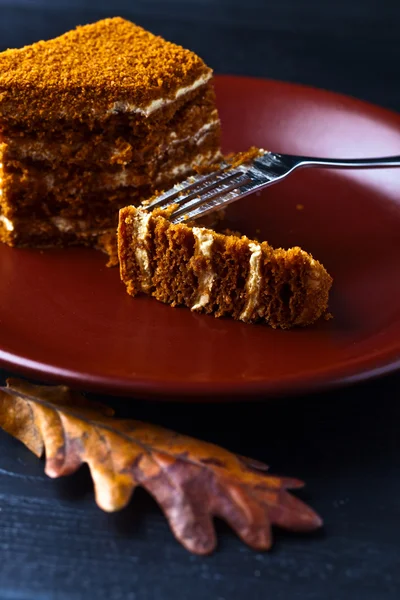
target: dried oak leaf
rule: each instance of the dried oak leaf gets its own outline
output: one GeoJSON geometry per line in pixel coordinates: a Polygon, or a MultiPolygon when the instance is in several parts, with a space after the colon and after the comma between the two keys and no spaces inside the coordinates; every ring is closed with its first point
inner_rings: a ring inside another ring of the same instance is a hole
{"type": "Polygon", "coordinates": [[[262,551],[271,547],[271,524],[295,531],[308,531],[319,527],[322,521],[315,512],[301,501],[288,493],[287,489],[303,487],[302,481],[266,474],[268,467],[262,463],[232,453],[217,446],[175,433],[166,429],[137,421],[112,418],[112,409],[88,400],[64,386],[40,386],[21,380],[9,379],[6,387],[0,389],[0,427],[23,442],[37,456],[46,455],[46,474],[51,477],[73,474],[84,462],[88,465],[93,479],[97,505],[109,513],[121,509],[129,502],[135,487],[142,486],[153,496],[162,509],[177,540],[190,551],[199,554],[211,553],[217,544],[213,522],[214,515],[224,519],[246,544],[262,551]]]}

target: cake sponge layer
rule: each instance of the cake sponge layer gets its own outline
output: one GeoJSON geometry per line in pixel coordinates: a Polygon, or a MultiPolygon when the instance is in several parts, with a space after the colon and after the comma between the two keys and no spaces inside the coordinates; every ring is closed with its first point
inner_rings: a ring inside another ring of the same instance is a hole
{"type": "Polygon", "coordinates": [[[86,170],[63,164],[55,168],[39,168],[36,163],[13,161],[0,167],[0,206],[5,210],[8,204],[18,213],[36,204],[47,205],[50,196],[49,210],[56,209],[58,203],[69,203],[77,206],[84,202],[86,197],[107,191],[111,192],[123,187],[139,188],[145,186],[154,191],[166,181],[176,182],[182,175],[190,173],[194,167],[212,164],[213,157],[219,159],[218,139],[212,134],[203,137],[199,144],[187,142],[168,149],[153,157],[153,160],[144,163],[132,162],[125,167],[117,165],[111,168],[102,170],[86,170]]]}
{"type": "Polygon", "coordinates": [[[179,144],[185,144],[188,140],[191,144],[198,143],[206,135],[213,132],[219,144],[220,124],[215,104],[215,95],[211,82],[194,96],[192,100],[188,99],[181,108],[174,105],[175,111],[171,117],[151,126],[149,119],[137,126],[128,115],[110,117],[107,121],[92,123],[91,127],[63,122],[55,123],[52,130],[45,130],[42,123],[32,130],[20,127],[4,129],[0,136],[4,146],[2,162],[19,161],[27,161],[49,163],[54,166],[62,163],[96,169],[103,169],[109,166],[120,165],[127,165],[132,162],[139,163],[147,163],[162,152],[179,144]]]}

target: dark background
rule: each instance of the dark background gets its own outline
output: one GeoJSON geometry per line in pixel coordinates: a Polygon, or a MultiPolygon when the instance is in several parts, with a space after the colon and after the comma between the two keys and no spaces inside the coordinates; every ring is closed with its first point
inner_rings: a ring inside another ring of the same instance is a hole
{"type": "Polygon", "coordinates": [[[398,110],[400,106],[399,66],[400,62],[400,0],[0,0],[0,50],[55,36],[77,25],[116,15],[130,18],[150,30],[196,51],[219,73],[253,75],[309,84],[350,94],[398,110]]]}
{"type": "MultiPolygon", "coordinates": [[[[140,491],[126,511],[109,516],[95,508],[89,477],[85,470],[70,478],[53,482],[43,475],[43,464],[3,432],[0,436],[0,599],[21,600],[35,599],[77,600],[83,598],[103,600],[240,600],[398,600],[400,596],[400,508],[399,375],[340,391],[306,397],[230,405],[168,404],[110,399],[120,415],[149,420],[223,445],[271,464],[274,471],[305,479],[308,487],[300,495],[325,517],[325,530],[309,537],[277,532],[275,550],[262,555],[243,546],[224,525],[218,524],[220,550],[210,558],[191,557],[173,539],[157,506],[140,491]]],[[[97,0],[0,0],[0,50],[55,36],[76,25],[119,14],[198,52],[217,72],[261,76],[309,84],[357,96],[396,110],[400,110],[400,2],[396,0],[281,0],[277,2],[257,0],[97,0]]]]}

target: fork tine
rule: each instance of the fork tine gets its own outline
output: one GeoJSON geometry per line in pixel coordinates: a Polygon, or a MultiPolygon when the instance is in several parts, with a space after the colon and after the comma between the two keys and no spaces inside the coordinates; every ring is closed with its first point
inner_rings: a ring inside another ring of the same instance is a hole
{"type": "Polygon", "coordinates": [[[226,186],[233,180],[238,177],[241,172],[236,170],[232,170],[216,174],[213,180],[205,182],[205,184],[198,187],[194,189],[195,190],[188,194],[183,194],[177,197],[172,203],[176,204],[180,206],[185,205],[191,201],[196,201],[196,199],[213,192],[218,189],[222,186],[226,186]]]}
{"type": "MultiPolygon", "coordinates": [[[[274,173],[269,171],[269,164],[256,164],[254,159],[233,167],[231,163],[224,161],[220,164],[218,170],[205,175],[197,175],[189,177],[184,181],[177,184],[171,189],[161,194],[145,207],[149,212],[157,208],[163,209],[173,204],[178,205],[171,217],[172,222],[180,222],[189,218],[196,218],[200,215],[207,213],[223,204],[227,204],[257,188],[264,185],[270,180],[274,178],[274,173]]],[[[262,157],[261,153],[258,158],[262,157]]]]}
{"type": "Polygon", "coordinates": [[[179,209],[175,210],[173,214],[173,219],[180,217],[182,215],[186,215],[190,211],[192,211],[199,206],[230,191],[241,187],[250,181],[249,176],[241,171],[220,180],[219,184],[208,187],[201,192],[203,193],[193,194],[184,198],[179,209]]]}
{"type": "Polygon", "coordinates": [[[186,199],[190,193],[191,197],[197,189],[198,192],[206,188],[213,185],[218,182],[229,167],[228,163],[222,162],[218,170],[208,174],[191,176],[182,182],[175,185],[169,190],[161,194],[152,202],[147,206],[147,210],[152,210],[156,208],[166,207],[173,203],[180,203],[186,199]]]}
{"type": "Polygon", "coordinates": [[[201,216],[205,216],[214,211],[222,208],[251,193],[262,185],[263,187],[274,181],[267,183],[258,179],[251,179],[247,178],[247,183],[242,184],[242,185],[227,189],[206,199],[203,199],[194,206],[190,206],[188,211],[185,206],[174,213],[171,217],[171,223],[176,224],[182,222],[199,218],[201,216]]]}

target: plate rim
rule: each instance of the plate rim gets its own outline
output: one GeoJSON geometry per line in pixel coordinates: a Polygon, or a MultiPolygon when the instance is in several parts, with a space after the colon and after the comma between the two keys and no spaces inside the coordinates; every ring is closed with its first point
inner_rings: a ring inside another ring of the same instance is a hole
{"type": "MultiPolygon", "coordinates": [[[[19,357],[13,362],[11,358],[13,354],[0,350],[0,366],[22,376],[40,378],[42,382],[68,384],[71,388],[83,390],[88,392],[140,399],[148,399],[169,401],[172,399],[190,401],[207,400],[211,402],[216,400],[222,401],[291,396],[299,396],[311,393],[327,391],[379,378],[400,371],[400,346],[388,353],[392,358],[388,359],[382,358],[379,365],[352,373],[350,361],[338,364],[335,371],[325,369],[304,376],[294,375],[283,380],[267,381],[248,381],[241,384],[231,384],[227,382],[165,382],[153,381],[151,390],[147,380],[130,380],[117,377],[91,375],[54,367],[50,365],[19,357]],[[346,364],[349,374],[344,374],[346,364]],[[323,376],[328,371],[329,377],[323,376]],[[335,376],[336,372],[342,374],[335,376]]],[[[358,360],[357,367],[362,365],[358,360]]]]}

